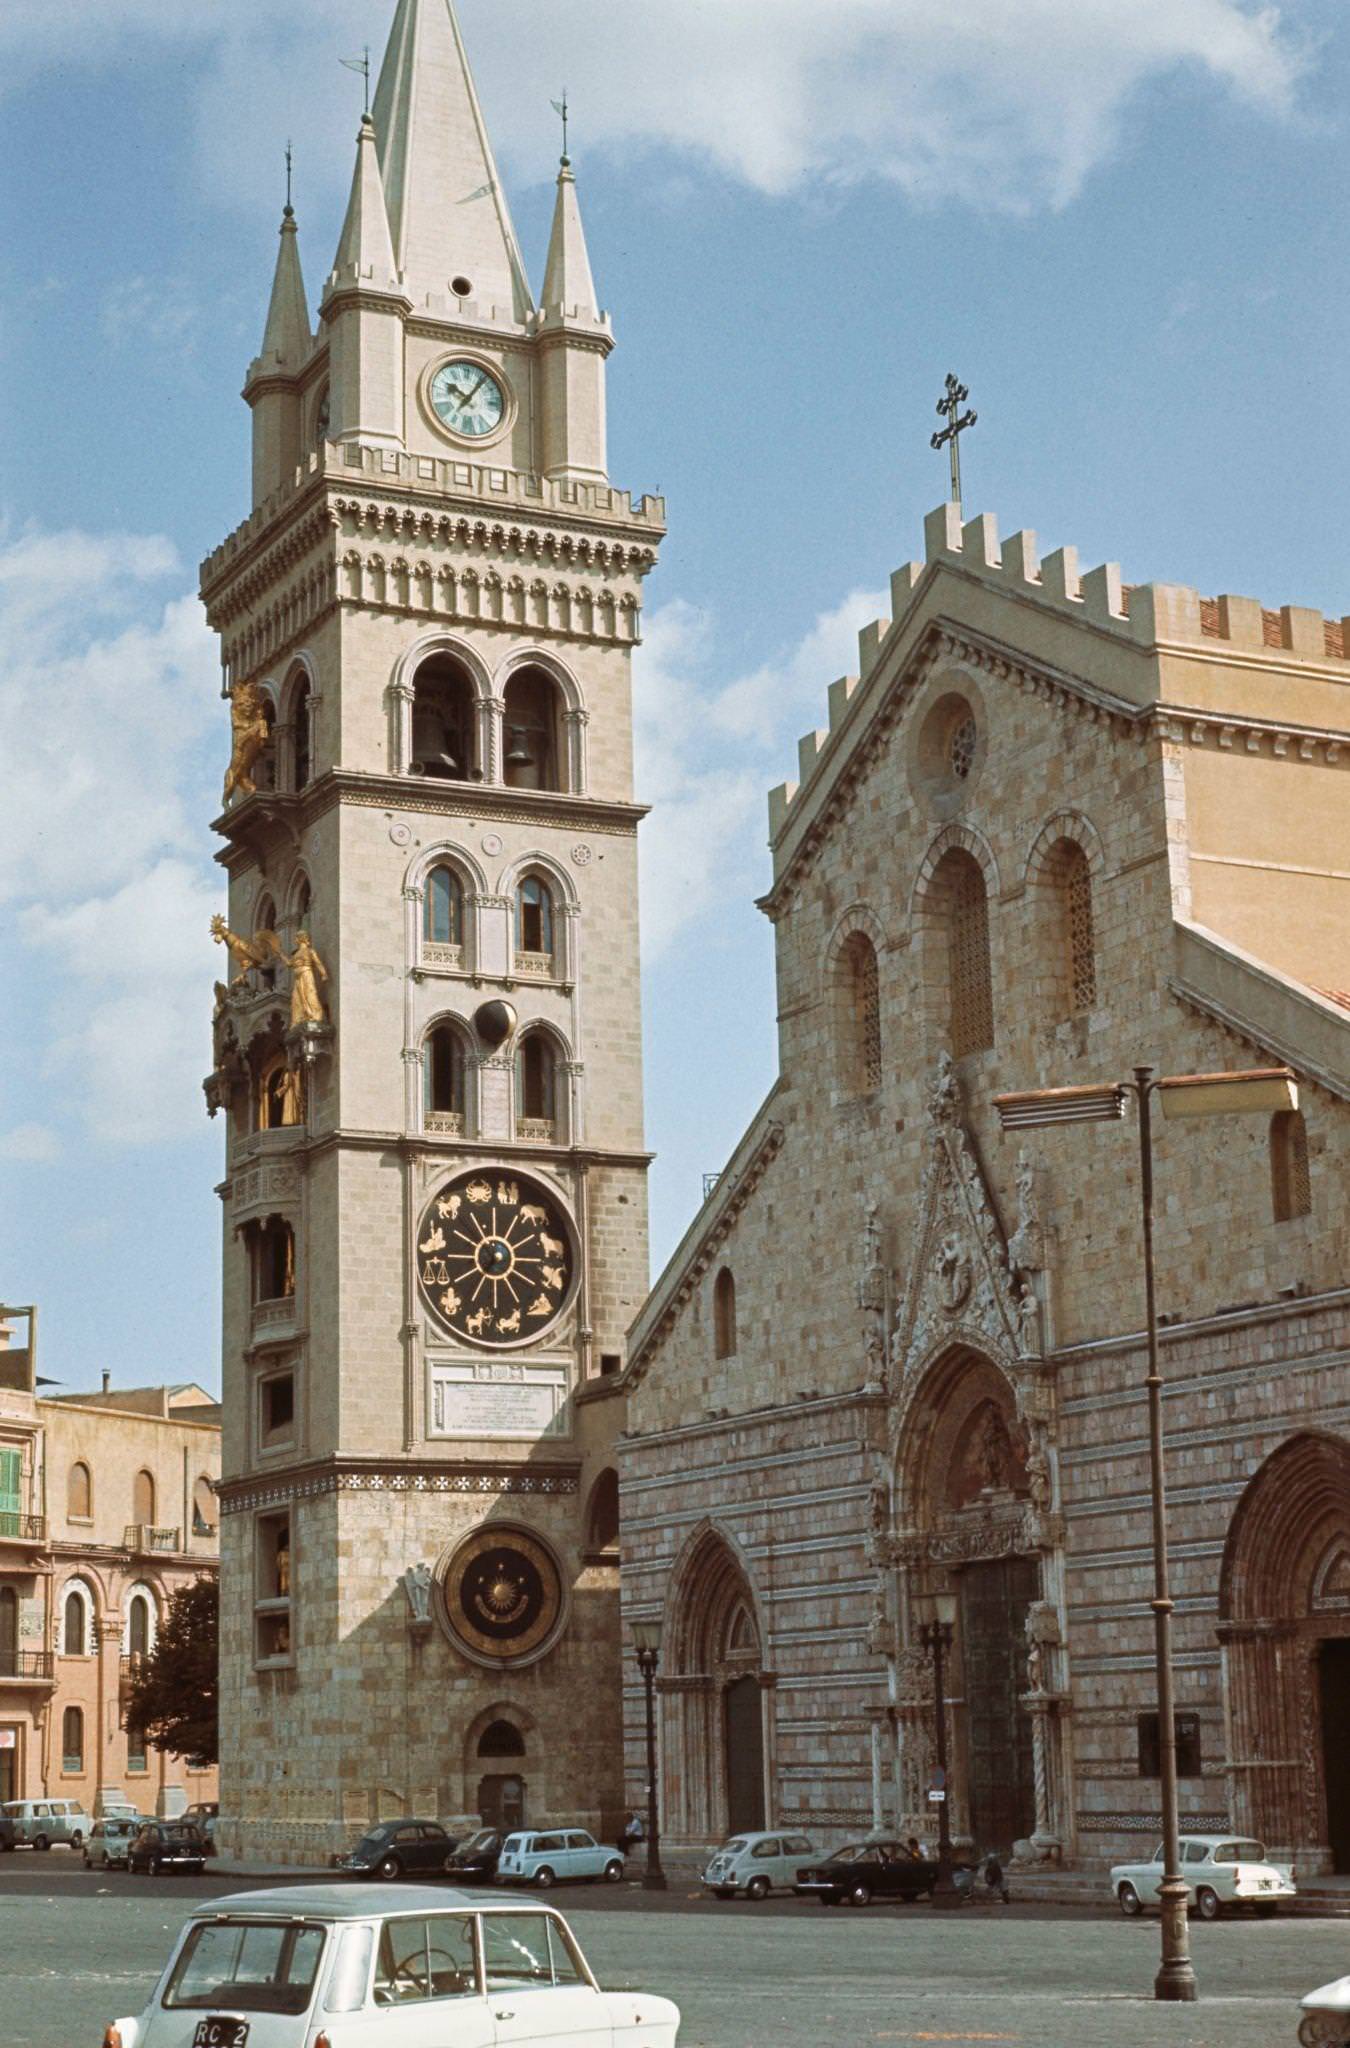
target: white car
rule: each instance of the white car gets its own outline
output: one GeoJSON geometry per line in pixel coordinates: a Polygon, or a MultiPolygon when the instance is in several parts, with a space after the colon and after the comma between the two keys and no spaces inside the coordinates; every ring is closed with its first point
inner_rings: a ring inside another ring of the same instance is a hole
{"type": "Polygon", "coordinates": [[[498,1883],[533,1883],[543,1890],[562,1880],[600,1879],[617,1884],[624,1876],[624,1859],[615,1849],[599,1844],[587,1831],[576,1829],[556,1829],[547,1831],[517,1832],[508,1835],[503,1843],[496,1874],[498,1883]]]}
{"type": "Polygon", "coordinates": [[[1350,2043],[1350,1974],[1322,1986],[1306,1995],[1301,2002],[1303,2017],[1299,2024],[1297,2038],[1302,2048],[1343,2048],[1350,2043]]]}
{"type": "Polygon", "coordinates": [[[680,2014],[673,2002],[655,1995],[601,1990],[563,1917],[548,1906],[442,1888],[402,1888],[394,1905],[385,1886],[311,1884],[239,1893],[204,1902],[187,1921],[149,2003],[139,2016],[119,2019],[106,2030],[103,2048],[317,2048],[443,2048],[515,2048],[515,2044],[604,2043],[606,2048],[676,2048],[680,2014]]]}
{"type": "MultiPolygon", "coordinates": [[[[1180,1838],[1181,1874],[1188,1888],[1189,1902],[1202,1919],[1215,1920],[1226,1905],[1250,1905],[1262,1916],[1274,1915],[1280,1903],[1296,1896],[1293,1870],[1267,1862],[1263,1843],[1230,1835],[1187,1835],[1180,1838]]],[[[1111,1889],[1123,1912],[1131,1917],[1158,1903],[1163,1873],[1163,1849],[1161,1843],[1150,1862],[1115,1866],[1110,1873],[1111,1889]]]]}
{"type": "Polygon", "coordinates": [[[765,1898],[773,1887],[790,1890],[796,1885],[802,1860],[818,1855],[817,1847],[807,1835],[793,1833],[758,1831],[729,1836],[715,1851],[701,1875],[701,1884],[720,1898],[729,1899],[741,1893],[753,1902],[765,1898]]]}

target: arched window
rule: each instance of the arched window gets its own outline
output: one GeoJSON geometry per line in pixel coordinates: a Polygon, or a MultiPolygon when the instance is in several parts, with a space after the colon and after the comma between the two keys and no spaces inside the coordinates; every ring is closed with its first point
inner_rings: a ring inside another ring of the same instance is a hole
{"type": "Polygon", "coordinates": [[[715,1355],[719,1360],[736,1356],[738,1343],[735,1281],[731,1269],[725,1265],[717,1274],[713,1294],[713,1326],[715,1355]]]}
{"type": "Polygon", "coordinates": [[[305,679],[298,683],[293,694],[291,709],[295,790],[301,792],[307,785],[312,775],[312,699],[309,681],[305,679]]]}
{"type": "Polygon", "coordinates": [[[525,1755],[526,1749],[524,1738],[519,1729],[503,1718],[490,1723],[481,1736],[477,1746],[477,1755],[481,1758],[506,1757],[520,1757],[525,1755]]]}
{"type": "Polygon", "coordinates": [[[1311,1209],[1311,1188],[1306,1124],[1301,1111],[1282,1111],[1273,1116],[1270,1127],[1270,1154],[1274,1221],[1283,1222],[1309,1215],[1311,1209]]]}
{"type": "Polygon", "coordinates": [[[439,1024],[429,1033],[424,1048],[424,1111],[426,1130],[455,1136],[463,1131],[465,1108],[465,1060],[463,1038],[452,1024],[439,1024]]]}
{"type": "Polygon", "coordinates": [[[209,1536],[215,1533],[218,1523],[218,1507],[210,1479],[204,1474],[196,1479],[193,1491],[193,1534],[199,1536],[209,1536]]]}
{"type": "Polygon", "coordinates": [[[156,1521],[156,1488],[153,1474],[147,1469],[142,1469],[136,1473],[133,1488],[133,1500],[132,1519],[138,1526],[154,1526],[156,1521]]]}
{"type": "Polygon", "coordinates": [[[423,662],[416,672],[411,719],[411,748],[407,772],[437,779],[482,780],[477,758],[473,685],[465,667],[449,655],[436,655],[423,662]]]}
{"type": "Polygon", "coordinates": [[[281,1218],[272,1216],[257,1228],[254,1239],[254,1302],[273,1301],[293,1297],[295,1290],[295,1249],[293,1228],[281,1218]]]}
{"type": "Polygon", "coordinates": [[[463,942],[463,919],[464,895],[462,883],[457,873],[449,866],[441,864],[432,868],[426,879],[423,903],[423,938],[425,946],[461,949],[463,942]]]}
{"type": "Polygon", "coordinates": [[[616,1551],[619,1544],[619,1489],[617,1472],[612,1468],[606,1468],[598,1477],[592,1490],[588,1509],[587,1548],[593,1552],[616,1551]]]}
{"type": "Polygon", "coordinates": [[[1082,1015],[1096,1007],[1097,991],[1091,866],[1081,844],[1064,837],[1052,848],[1046,864],[1047,878],[1056,896],[1055,937],[1059,959],[1060,1004],[1065,1015],[1082,1015]]]}
{"type": "Polygon", "coordinates": [[[557,1059],[553,1043],[543,1031],[532,1031],[519,1042],[516,1059],[517,1103],[517,1135],[522,1139],[551,1142],[557,1137],[557,1059]]]}
{"type": "Polygon", "coordinates": [[[275,791],[277,786],[275,725],[276,721],[276,707],[268,691],[261,691],[262,714],[268,728],[268,737],[250,771],[251,777],[259,791],[275,791]]]}
{"type": "Polygon", "coordinates": [[[556,791],[563,789],[559,694],[555,681],[539,668],[524,668],[509,677],[505,690],[503,771],[505,784],[515,788],[556,791]]]}
{"type": "Polygon", "coordinates": [[[92,1604],[85,1588],[77,1582],[70,1585],[65,1594],[62,1613],[61,1652],[67,1656],[82,1656],[90,1654],[92,1649],[92,1604]]]}
{"type": "Polygon", "coordinates": [[[522,879],[516,893],[514,964],[517,974],[553,974],[555,960],[555,916],[553,895],[548,883],[540,875],[530,874],[522,879]]]}
{"type": "MultiPolygon", "coordinates": [[[[254,921],[254,937],[264,934],[275,934],[277,927],[277,914],[274,902],[270,895],[263,895],[258,905],[254,921]]],[[[269,955],[269,963],[253,970],[262,988],[270,990],[276,986],[276,970],[273,955],[269,955]]]]}
{"type": "Polygon", "coordinates": [[[153,1647],[155,1636],[155,1618],[153,1601],[148,1591],[143,1588],[132,1589],[127,1602],[125,1633],[124,1637],[126,1654],[134,1658],[144,1658],[153,1647]]]}
{"type": "Polygon", "coordinates": [[[81,1773],[84,1768],[84,1716],[81,1708],[77,1706],[66,1706],[62,1719],[62,1770],[67,1773],[81,1773]]]}
{"type": "Polygon", "coordinates": [[[869,1094],[880,1088],[882,1077],[881,1024],[878,966],[875,949],[865,932],[853,932],[841,949],[836,963],[835,988],[840,1090],[851,1095],[869,1094]]]}
{"type": "Polygon", "coordinates": [[[934,891],[945,928],[947,963],[948,1026],[952,1055],[957,1058],[993,1047],[994,1037],[988,907],[984,875],[977,861],[965,849],[953,848],[942,857],[934,877],[934,891]]]}
{"type": "Polygon", "coordinates": [[[89,1520],[92,1515],[92,1481],[90,1467],[81,1459],[72,1465],[68,1478],[67,1513],[70,1518],[83,1521],[89,1520]]]}
{"type": "Polygon", "coordinates": [[[260,1072],[257,1084],[257,1128],[261,1130],[294,1127],[302,1123],[304,1116],[304,1084],[302,1071],[290,1069],[284,1054],[278,1053],[265,1063],[260,1072]]]}

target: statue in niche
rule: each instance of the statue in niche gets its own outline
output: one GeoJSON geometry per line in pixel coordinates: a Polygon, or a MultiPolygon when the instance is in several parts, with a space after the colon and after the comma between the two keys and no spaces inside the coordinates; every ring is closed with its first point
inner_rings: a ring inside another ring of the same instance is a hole
{"type": "Polygon", "coordinates": [[[429,1628],[431,1621],[431,1599],[432,1573],[430,1568],[425,1562],[419,1561],[404,1572],[402,1580],[409,1608],[410,1624],[414,1629],[429,1628]]]}
{"type": "Polygon", "coordinates": [[[1006,1422],[996,1406],[989,1401],[971,1438],[965,1460],[965,1497],[969,1498],[978,1493],[1008,1491],[1016,1475],[1016,1459],[1006,1422]]]}
{"type": "Polygon", "coordinates": [[[234,794],[246,795],[255,793],[257,786],[252,777],[252,768],[271,739],[271,728],[267,713],[267,701],[256,684],[245,682],[234,686],[230,693],[230,711],[232,735],[232,754],[224,782],[222,803],[227,805],[234,794]]]}
{"type": "Polygon", "coordinates": [[[212,916],[210,927],[211,935],[216,942],[225,944],[237,969],[230,986],[234,988],[243,982],[251,969],[263,968],[285,958],[278,934],[271,927],[261,929],[250,938],[244,938],[229,929],[222,915],[212,916]]]}
{"type": "Polygon", "coordinates": [[[304,1025],[324,1025],[327,1021],[327,1014],[319,983],[328,981],[328,971],[314,948],[306,931],[302,930],[297,935],[295,952],[288,956],[283,952],[279,954],[292,973],[290,1021],[292,1029],[304,1025]]]}
{"type": "Polygon", "coordinates": [[[304,1121],[304,1097],[303,1078],[299,1071],[287,1068],[279,1078],[279,1090],[280,1126],[285,1127],[297,1127],[304,1121]]]}

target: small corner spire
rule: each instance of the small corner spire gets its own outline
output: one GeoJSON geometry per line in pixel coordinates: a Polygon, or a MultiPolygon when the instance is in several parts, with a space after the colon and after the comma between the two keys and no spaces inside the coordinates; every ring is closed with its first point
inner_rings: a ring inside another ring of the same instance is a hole
{"type": "Polygon", "coordinates": [[[364,280],[378,289],[396,288],[398,279],[377,149],[376,129],[370,112],[363,114],[357,140],[357,153],[348,207],[328,288],[332,289],[339,281],[364,280]]]}
{"type": "Polygon", "coordinates": [[[589,324],[599,324],[601,317],[580,212],[576,181],[568,154],[562,154],[541,304],[545,317],[578,319],[589,324]]]}
{"type": "Polygon", "coordinates": [[[292,200],[292,152],[289,142],[286,149],[286,198],[280,230],[280,241],[261,353],[262,362],[271,366],[297,370],[308,356],[313,342],[298,246],[298,232],[292,200]]]}

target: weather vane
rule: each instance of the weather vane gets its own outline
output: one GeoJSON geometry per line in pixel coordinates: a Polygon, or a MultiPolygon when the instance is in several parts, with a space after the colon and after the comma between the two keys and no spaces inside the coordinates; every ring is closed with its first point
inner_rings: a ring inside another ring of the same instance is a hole
{"type": "Polygon", "coordinates": [[[286,176],[286,194],[285,217],[289,219],[293,216],[292,183],[293,165],[292,143],[288,140],[285,152],[286,176]]]}
{"type": "Polygon", "coordinates": [[[560,118],[562,125],[562,164],[566,166],[570,161],[568,153],[568,127],[569,111],[566,88],[564,88],[562,100],[552,100],[551,105],[560,118]]]}
{"type": "Polygon", "coordinates": [[[364,80],[365,93],[364,98],[364,112],[367,116],[370,111],[370,55],[369,46],[365,46],[361,57],[337,60],[342,66],[362,76],[364,80]]]}
{"type": "Polygon", "coordinates": [[[968,388],[958,380],[954,374],[948,373],[945,382],[946,397],[937,401],[936,412],[948,420],[947,427],[931,436],[930,446],[935,450],[950,445],[951,499],[958,504],[961,500],[959,437],[964,430],[976,424],[977,415],[973,410],[961,415],[960,408],[969,396],[968,388]]]}

